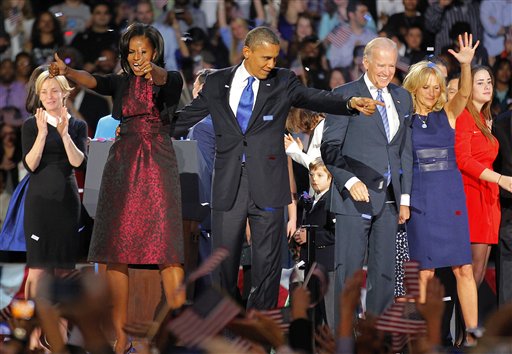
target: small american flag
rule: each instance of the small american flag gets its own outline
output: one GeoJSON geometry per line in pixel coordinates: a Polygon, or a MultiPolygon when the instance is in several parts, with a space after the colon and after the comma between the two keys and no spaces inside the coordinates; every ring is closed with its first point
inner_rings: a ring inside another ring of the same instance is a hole
{"type": "Polygon", "coordinates": [[[187,280],[187,283],[191,283],[213,271],[222,261],[228,257],[229,252],[226,248],[220,247],[213,251],[210,257],[205,260],[195,271],[190,274],[187,280]]]}
{"type": "MultiPolygon", "coordinates": [[[[392,343],[393,351],[398,352],[403,348],[410,338],[414,338],[426,334],[426,322],[417,311],[415,303],[411,302],[403,302],[399,303],[393,303],[377,320],[376,329],[392,333],[392,343]]],[[[418,277],[419,267],[419,263],[414,261],[409,261],[404,263],[405,276],[404,281],[407,291],[406,298],[416,298],[419,294],[419,281],[418,277]]]]}
{"type": "Polygon", "coordinates": [[[332,31],[331,31],[327,37],[333,46],[338,47],[342,47],[349,39],[352,34],[350,26],[346,25],[347,24],[343,24],[338,26],[332,31]]]}
{"type": "Polygon", "coordinates": [[[22,14],[21,9],[18,9],[18,7],[13,7],[9,12],[9,20],[11,24],[11,25],[15,26],[20,22],[22,21],[22,14]]]}
{"type": "Polygon", "coordinates": [[[404,280],[404,284],[406,288],[406,298],[414,298],[418,297],[420,293],[419,276],[419,263],[416,261],[408,261],[404,263],[404,274],[405,272],[404,280]]]}
{"type": "Polygon", "coordinates": [[[211,287],[202,294],[191,307],[187,309],[176,318],[170,321],[166,328],[178,338],[180,344],[190,347],[197,347],[206,340],[214,336],[218,333],[236,316],[242,311],[241,307],[232,299],[213,287],[211,287]]]}

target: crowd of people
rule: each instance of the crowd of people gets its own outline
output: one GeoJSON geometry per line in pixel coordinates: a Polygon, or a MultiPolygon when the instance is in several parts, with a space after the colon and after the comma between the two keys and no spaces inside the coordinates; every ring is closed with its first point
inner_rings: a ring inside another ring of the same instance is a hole
{"type": "Polygon", "coordinates": [[[511,125],[512,97],[512,0],[310,0],[196,1],[4,0],[0,15],[0,213],[2,261],[26,261],[27,269],[22,296],[37,308],[34,315],[20,316],[13,303],[1,313],[12,326],[0,350],[15,353],[31,350],[108,352],[123,353],[135,350],[131,339],[140,338],[137,352],[184,350],[188,343],[178,324],[195,310],[207,319],[209,314],[200,296],[213,286],[224,289],[218,303],[238,302],[249,310],[215,329],[208,338],[186,349],[216,352],[264,351],[346,353],[396,351],[397,332],[385,335],[378,331],[392,306],[400,303],[423,327],[408,345],[411,353],[443,352],[443,346],[472,347],[489,353],[507,346],[512,296],[512,236],[510,230],[512,183],[511,125]],[[178,162],[171,140],[187,138],[197,140],[204,168],[199,179],[208,192],[202,202],[212,210],[205,219],[191,220],[183,213],[178,162]],[[151,325],[128,324],[129,265],[159,267],[165,303],[151,325]],[[89,142],[94,138],[113,138],[104,168],[94,222],[81,204],[81,190],[87,168],[89,142]],[[496,301],[501,306],[483,338],[477,291],[485,280],[492,247],[496,245],[496,301]],[[266,311],[277,309],[282,269],[295,266],[306,286],[290,285],[290,313],[288,337],[266,311]],[[434,275],[450,267],[454,277],[443,280],[460,315],[458,333],[443,333],[444,289],[434,275]],[[196,285],[196,295],[186,294],[191,258],[209,266],[196,285]],[[402,276],[408,260],[418,261],[417,287],[402,276]],[[76,263],[100,264],[98,274],[75,275],[76,263]],[[110,313],[114,337],[102,329],[104,314],[110,313]],[[218,264],[209,254],[221,250],[227,253],[218,264]],[[244,265],[244,290],[239,289],[240,265],[244,265]],[[191,235],[197,236],[200,250],[189,247],[191,235]],[[66,297],[58,291],[72,286],[74,297],[66,297]],[[320,279],[307,285],[313,272],[320,279]],[[83,241],[90,223],[89,239],[83,241]]]}

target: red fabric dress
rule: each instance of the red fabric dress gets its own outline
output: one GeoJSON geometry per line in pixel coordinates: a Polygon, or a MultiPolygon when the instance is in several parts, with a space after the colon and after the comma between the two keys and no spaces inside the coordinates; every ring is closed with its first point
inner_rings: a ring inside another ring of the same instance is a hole
{"type": "Polygon", "coordinates": [[[457,164],[462,173],[469,219],[470,233],[470,239],[472,243],[497,244],[501,214],[499,200],[499,186],[495,183],[484,181],[478,178],[486,168],[491,169],[498,152],[499,144],[497,140],[493,142],[489,141],[478,128],[469,112],[465,109],[458,118],[456,124],[455,149],[457,164]]]}
{"type": "Polygon", "coordinates": [[[142,264],[171,264],[184,262],[181,204],[181,190],[176,158],[169,133],[169,125],[162,124],[155,102],[156,98],[153,94],[153,86],[151,82],[142,77],[132,76],[128,88],[123,98],[123,117],[119,135],[110,149],[108,158],[104,168],[92,238],[88,257],[89,261],[103,263],[142,264]]]}

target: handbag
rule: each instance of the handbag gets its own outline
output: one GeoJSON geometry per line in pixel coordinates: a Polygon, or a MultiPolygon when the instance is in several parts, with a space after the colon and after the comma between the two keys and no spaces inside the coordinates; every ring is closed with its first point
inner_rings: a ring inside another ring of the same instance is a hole
{"type": "Polygon", "coordinates": [[[7,251],[26,251],[26,245],[24,229],[24,207],[26,194],[28,190],[30,174],[27,174],[19,183],[15,189],[10,200],[7,212],[0,235],[0,250],[7,251]]]}

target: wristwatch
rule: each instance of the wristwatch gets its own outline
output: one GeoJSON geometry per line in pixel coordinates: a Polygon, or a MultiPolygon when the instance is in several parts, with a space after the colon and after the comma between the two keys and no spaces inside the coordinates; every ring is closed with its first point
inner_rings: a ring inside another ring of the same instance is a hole
{"type": "Polygon", "coordinates": [[[351,104],[352,97],[350,97],[347,102],[346,105],[346,106],[348,110],[352,110],[354,109],[351,104]]]}

